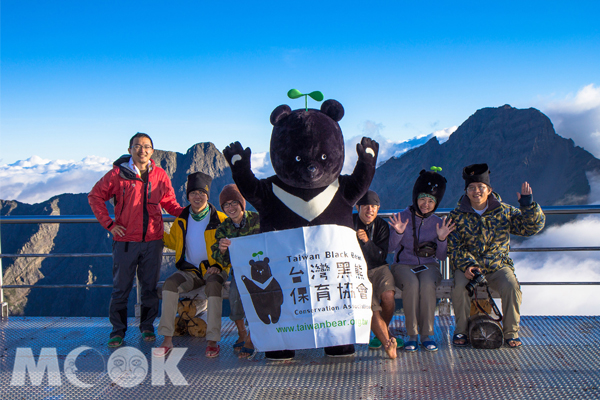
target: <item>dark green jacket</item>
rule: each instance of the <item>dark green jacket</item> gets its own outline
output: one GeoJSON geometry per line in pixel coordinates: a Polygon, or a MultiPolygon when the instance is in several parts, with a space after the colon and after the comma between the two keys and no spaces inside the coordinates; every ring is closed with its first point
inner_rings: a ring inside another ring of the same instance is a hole
{"type": "Polygon", "coordinates": [[[218,248],[219,239],[224,238],[232,238],[256,234],[260,233],[259,214],[252,211],[245,211],[244,214],[245,222],[244,227],[236,228],[230,217],[226,218],[217,228],[215,235],[216,242],[211,246],[212,253],[212,257],[221,265],[228,270],[231,268],[231,263],[228,249],[223,255],[218,248]]]}
{"type": "Polygon", "coordinates": [[[507,266],[514,270],[514,263],[509,256],[510,242],[510,234],[522,236],[531,236],[539,232],[545,226],[545,217],[539,205],[534,202],[530,205],[519,208],[503,203],[499,195],[493,192],[488,199],[488,209],[480,216],[473,209],[467,196],[461,197],[456,208],[448,215],[456,225],[456,229],[448,236],[448,253],[452,267],[464,272],[467,268],[472,266],[480,268],[484,274],[492,273],[507,266]]]}

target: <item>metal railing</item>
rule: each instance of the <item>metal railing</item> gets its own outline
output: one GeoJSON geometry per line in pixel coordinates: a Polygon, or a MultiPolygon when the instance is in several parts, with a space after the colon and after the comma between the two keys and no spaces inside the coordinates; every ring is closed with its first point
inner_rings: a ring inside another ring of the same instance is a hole
{"type": "MultiPolygon", "coordinates": [[[[2,307],[2,317],[8,316],[8,306],[4,299],[4,289],[51,288],[112,288],[113,284],[73,284],[51,285],[3,285],[3,279],[2,258],[55,258],[62,257],[66,258],[89,257],[111,257],[113,253],[66,253],[44,254],[1,254],[1,239],[0,241],[0,303],[2,307]]],[[[63,215],[53,216],[26,215],[22,216],[0,216],[0,224],[47,224],[98,223],[97,219],[92,215],[63,215]]],[[[600,213],[600,205],[583,205],[581,206],[560,206],[542,207],[543,212],[547,215],[562,215],[593,214],[600,213]]],[[[510,252],[534,252],[579,251],[600,251],[600,246],[588,246],[586,247],[552,247],[530,248],[511,248],[510,252]]],[[[520,285],[600,285],[600,282],[521,282],[520,285]]],[[[444,259],[441,263],[443,279],[450,279],[449,263],[444,259]]],[[[393,214],[403,210],[380,210],[378,215],[384,218],[388,218],[393,214]]],[[[137,299],[136,310],[136,317],[139,311],[140,293],[136,276],[137,299]]],[[[438,209],[435,214],[447,216],[453,209],[438,209]]],[[[175,217],[168,215],[163,215],[163,222],[173,222],[175,217]]],[[[169,252],[163,254],[163,257],[173,257],[176,253],[169,252]]]]}

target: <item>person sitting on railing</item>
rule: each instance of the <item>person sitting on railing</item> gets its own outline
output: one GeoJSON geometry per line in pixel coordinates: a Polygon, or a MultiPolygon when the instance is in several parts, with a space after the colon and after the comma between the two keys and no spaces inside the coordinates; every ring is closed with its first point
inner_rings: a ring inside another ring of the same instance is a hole
{"type": "Polygon", "coordinates": [[[155,341],[153,322],[158,314],[159,304],[157,286],[162,259],[163,243],[163,230],[162,207],[172,216],[178,216],[184,209],[178,204],[169,178],[164,170],[155,164],[151,157],[154,151],[151,138],[146,133],[138,133],[131,138],[128,151],[131,156],[123,156],[113,163],[113,168],[95,184],[88,196],[90,206],[99,223],[113,234],[113,287],[109,309],[109,318],[113,328],[108,342],[108,347],[118,347],[122,345],[127,327],[127,303],[136,273],[141,287],[141,305],[140,330],[145,341],[155,341]],[[115,217],[114,222],[108,212],[105,202],[109,200],[113,202],[115,217]]]}
{"type": "Polygon", "coordinates": [[[454,346],[468,346],[468,321],[471,302],[465,286],[474,276],[474,271],[484,274],[490,288],[499,292],[502,302],[503,324],[503,332],[506,344],[512,348],[521,347],[522,343],[518,336],[520,317],[521,294],[520,285],[514,273],[514,264],[509,255],[510,235],[530,236],[539,232],[545,226],[545,217],[539,205],[533,201],[532,190],[527,182],[522,183],[521,192],[517,193],[520,209],[502,202],[500,196],[492,190],[489,176],[490,172],[487,164],[474,164],[463,168],[466,195],[461,197],[456,208],[450,213],[450,217],[456,224],[456,229],[449,237],[449,257],[454,270],[455,286],[452,293],[452,299],[455,315],[455,329],[453,339],[454,346]]]}
{"type": "Polygon", "coordinates": [[[207,320],[207,346],[205,352],[206,357],[217,357],[220,351],[220,347],[217,342],[221,339],[222,287],[228,277],[229,267],[222,266],[212,258],[211,246],[216,243],[215,234],[218,225],[225,220],[226,215],[216,210],[214,206],[208,202],[212,177],[201,172],[196,172],[188,176],[187,183],[187,197],[191,204],[182,211],[181,215],[174,221],[169,233],[164,234],[164,245],[176,251],[176,260],[175,264],[178,270],[165,280],[162,291],[162,313],[157,334],[165,336],[161,346],[153,350],[153,354],[157,357],[165,357],[173,347],[172,337],[175,330],[175,320],[180,293],[188,292],[206,285],[205,292],[208,299],[207,320]]]}
{"type": "Polygon", "coordinates": [[[377,216],[380,205],[380,199],[375,191],[369,190],[357,203],[358,213],[353,215],[354,228],[357,232],[357,237],[367,265],[367,276],[373,287],[373,293],[371,307],[373,314],[371,324],[371,329],[376,336],[369,342],[369,347],[373,349],[379,348],[383,345],[385,351],[390,358],[395,359],[397,355],[397,349],[398,343],[395,337],[391,335],[388,328],[392,318],[395,307],[395,283],[386,260],[388,252],[389,226],[382,218],[377,216]]]}
{"type": "MultiPolygon", "coordinates": [[[[441,283],[441,275],[438,261],[446,258],[447,243],[446,238],[456,228],[450,219],[442,219],[434,214],[444,195],[446,186],[446,179],[437,172],[422,170],[414,185],[412,197],[413,204],[405,210],[390,217],[391,234],[389,247],[394,253],[394,263],[391,268],[396,284],[402,291],[406,328],[409,339],[403,348],[410,353],[418,350],[418,335],[421,335],[421,343],[425,350],[433,352],[438,350],[437,343],[433,340],[436,302],[436,287],[441,283]]],[[[435,166],[431,168],[441,170],[435,166]]]]}
{"type": "Polygon", "coordinates": [[[231,264],[228,247],[232,244],[230,239],[260,233],[259,214],[253,211],[246,211],[246,202],[235,184],[228,184],[222,190],[219,197],[221,208],[229,217],[218,226],[215,236],[216,241],[211,248],[213,258],[220,264],[229,268],[232,276],[229,293],[230,313],[230,319],[235,323],[238,330],[238,339],[233,346],[234,352],[239,352],[238,358],[246,358],[254,355],[255,351],[250,336],[245,327],[244,320],[245,314],[231,264]]]}

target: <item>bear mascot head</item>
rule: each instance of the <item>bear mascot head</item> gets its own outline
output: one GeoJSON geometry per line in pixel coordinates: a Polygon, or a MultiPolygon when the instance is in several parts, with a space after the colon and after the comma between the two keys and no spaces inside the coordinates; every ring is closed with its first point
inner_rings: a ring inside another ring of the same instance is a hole
{"type": "Polygon", "coordinates": [[[270,153],[273,168],[278,177],[286,184],[293,187],[308,189],[326,187],[336,180],[340,174],[344,163],[344,141],[341,129],[338,123],[344,115],[344,110],[341,104],[335,100],[328,100],[323,103],[320,111],[312,109],[306,110],[302,109],[293,111],[286,105],[279,106],[272,112],[270,120],[274,127],[272,133],[270,145],[270,153]]]}

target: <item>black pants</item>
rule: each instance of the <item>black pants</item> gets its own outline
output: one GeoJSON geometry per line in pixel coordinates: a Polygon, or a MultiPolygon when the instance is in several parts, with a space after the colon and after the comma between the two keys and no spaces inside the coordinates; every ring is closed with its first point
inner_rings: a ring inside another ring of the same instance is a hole
{"type": "Polygon", "coordinates": [[[158,314],[159,302],[157,291],[157,285],[159,278],[163,247],[162,240],[147,242],[113,242],[113,289],[109,309],[109,318],[113,327],[110,337],[120,336],[124,338],[127,327],[127,303],[137,271],[141,292],[141,304],[140,331],[147,331],[154,332],[153,323],[158,314]]]}

